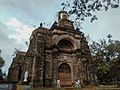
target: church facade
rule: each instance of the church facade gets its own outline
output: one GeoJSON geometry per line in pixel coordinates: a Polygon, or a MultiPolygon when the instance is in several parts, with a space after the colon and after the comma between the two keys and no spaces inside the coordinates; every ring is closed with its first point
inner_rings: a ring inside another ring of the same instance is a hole
{"type": "Polygon", "coordinates": [[[66,11],[60,11],[58,14],[58,21],[53,23],[53,24],[50,29],[42,27],[42,25],[33,31],[31,36],[30,37],[30,43],[27,52],[24,52],[18,51],[15,58],[14,58],[12,63],[9,69],[8,76],[8,81],[13,82],[24,82],[25,73],[27,70],[28,74],[29,80],[31,86],[36,87],[55,87],[57,86],[57,82],[59,79],[61,87],[62,86],[72,86],[77,80],[81,80],[80,81],[83,86],[85,81],[90,81],[94,80],[94,76],[92,72],[91,61],[92,63],[92,58],[88,44],[84,35],[80,30],[74,28],[73,22],[68,19],[68,15],[66,11]]]}

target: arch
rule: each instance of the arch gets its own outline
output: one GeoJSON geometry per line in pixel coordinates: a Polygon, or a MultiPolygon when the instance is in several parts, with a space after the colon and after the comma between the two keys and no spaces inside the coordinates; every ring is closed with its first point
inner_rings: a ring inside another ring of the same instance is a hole
{"type": "Polygon", "coordinates": [[[61,49],[69,50],[73,50],[74,49],[74,45],[68,40],[67,39],[63,39],[58,42],[58,47],[61,49]]]}
{"type": "Polygon", "coordinates": [[[59,41],[64,39],[65,40],[69,41],[69,43],[70,41],[73,46],[73,49],[76,50],[78,48],[80,48],[80,41],[76,39],[72,36],[68,35],[63,35],[59,36],[55,35],[52,37],[52,44],[54,45],[58,45],[59,41]]]}
{"type": "Polygon", "coordinates": [[[58,68],[58,80],[60,80],[61,87],[62,86],[71,86],[72,84],[71,70],[70,66],[66,63],[62,63],[58,68]]]}
{"type": "Polygon", "coordinates": [[[62,72],[67,72],[65,71],[70,72],[71,72],[71,70],[70,66],[66,63],[63,63],[59,66],[58,71],[62,72]],[[63,70],[64,71],[62,71],[62,70],[63,70]]]}

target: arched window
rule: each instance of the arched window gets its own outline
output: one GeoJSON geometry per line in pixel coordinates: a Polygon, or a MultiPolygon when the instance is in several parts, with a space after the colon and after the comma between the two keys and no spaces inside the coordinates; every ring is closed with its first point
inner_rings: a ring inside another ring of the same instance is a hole
{"type": "Polygon", "coordinates": [[[73,45],[70,41],[66,40],[62,39],[64,40],[60,40],[58,44],[59,48],[62,49],[72,50],[73,49],[73,45]]]}

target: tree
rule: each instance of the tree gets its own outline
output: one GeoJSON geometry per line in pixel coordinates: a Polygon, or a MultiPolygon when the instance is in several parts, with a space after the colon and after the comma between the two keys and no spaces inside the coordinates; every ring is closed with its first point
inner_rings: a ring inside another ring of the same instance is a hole
{"type": "Polygon", "coordinates": [[[5,62],[1,55],[2,51],[0,48],[0,82],[3,82],[4,81],[3,76],[7,75],[6,74],[2,72],[2,67],[3,67],[5,62]]]}
{"type": "Polygon", "coordinates": [[[73,0],[71,1],[73,2],[69,2],[72,0],[67,0],[67,1],[61,4],[63,7],[63,9],[67,8],[71,8],[69,10],[69,14],[71,15],[75,15],[76,16],[76,20],[79,19],[80,21],[84,21],[86,17],[91,17],[90,21],[93,22],[93,21],[98,19],[94,12],[103,11],[103,10],[106,11],[111,8],[118,8],[119,6],[119,0],[73,0]]]}
{"type": "Polygon", "coordinates": [[[28,47],[29,46],[29,42],[27,41],[25,41],[25,45],[28,47]]]}
{"type": "Polygon", "coordinates": [[[3,67],[5,62],[3,58],[0,56],[0,68],[2,68],[3,67]]]}
{"type": "Polygon", "coordinates": [[[91,52],[93,56],[94,60],[94,66],[96,66],[96,74],[98,78],[101,82],[104,82],[113,81],[113,79],[120,80],[119,75],[120,77],[120,70],[119,72],[120,68],[120,41],[116,40],[112,40],[111,37],[112,39],[112,35],[109,34],[107,37],[108,37],[108,41],[104,40],[106,39],[100,40],[99,41],[99,42],[92,41],[94,42],[90,45],[91,49],[91,52]]]}
{"type": "Polygon", "coordinates": [[[2,68],[3,67],[5,62],[1,55],[2,51],[0,48],[0,68],[2,68]]]}

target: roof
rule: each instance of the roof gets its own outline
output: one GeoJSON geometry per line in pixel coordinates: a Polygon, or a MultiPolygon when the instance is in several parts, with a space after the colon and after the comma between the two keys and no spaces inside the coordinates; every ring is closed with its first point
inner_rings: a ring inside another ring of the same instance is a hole
{"type": "Polygon", "coordinates": [[[15,54],[19,55],[25,55],[27,53],[23,51],[17,51],[18,52],[15,54]]]}
{"type": "Polygon", "coordinates": [[[32,35],[36,35],[36,33],[49,33],[49,29],[47,29],[49,28],[39,27],[33,31],[32,34],[32,35]]]}

